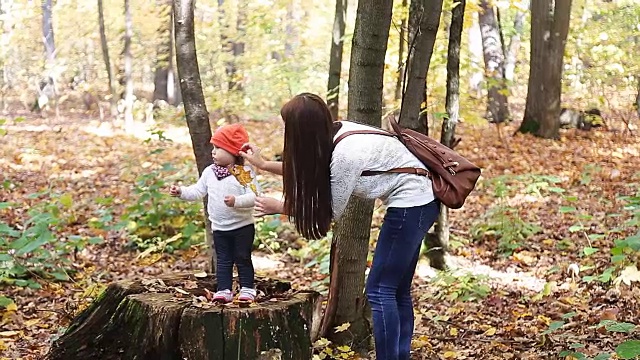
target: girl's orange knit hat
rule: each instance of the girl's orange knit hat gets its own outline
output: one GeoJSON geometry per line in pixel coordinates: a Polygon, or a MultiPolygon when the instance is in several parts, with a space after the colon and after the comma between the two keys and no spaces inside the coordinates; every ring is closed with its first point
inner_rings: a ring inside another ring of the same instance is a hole
{"type": "Polygon", "coordinates": [[[230,124],[219,127],[216,131],[211,139],[212,144],[217,147],[225,150],[234,156],[238,156],[242,148],[242,145],[249,142],[248,134],[244,127],[240,124],[230,124]]]}

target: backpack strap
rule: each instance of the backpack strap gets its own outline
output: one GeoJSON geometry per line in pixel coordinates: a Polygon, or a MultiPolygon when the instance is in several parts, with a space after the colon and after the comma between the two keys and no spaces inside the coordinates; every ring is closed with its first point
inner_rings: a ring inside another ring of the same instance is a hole
{"type": "Polygon", "coordinates": [[[342,140],[346,137],[351,135],[360,134],[374,134],[387,136],[396,137],[396,135],[390,133],[385,131],[379,130],[353,130],[351,131],[347,131],[338,136],[334,141],[333,144],[334,147],[342,140]]]}
{"type": "Polygon", "coordinates": [[[430,172],[427,169],[408,167],[403,167],[399,168],[394,168],[389,170],[383,171],[375,171],[367,170],[362,172],[361,176],[371,176],[378,175],[384,173],[405,173],[418,175],[425,176],[430,176],[430,172]]]}
{"type": "MultiPolygon", "coordinates": [[[[430,171],[420,168],[406,167],[402,167],[383,171],[378,171],[366,170],[362,172],[361,176],[372,176],[381,174],[386,173],[405,173],[426,176],[430,176],[430,171]]],[[[397,135],[381,130],[354,130],[352,131],[347,131],[338,136],[335,140],[333,144],[334,148],[338,143],[346,137],[351,135],[360,134],[372,134],[388,136],[397,138],[397,135]]]]}

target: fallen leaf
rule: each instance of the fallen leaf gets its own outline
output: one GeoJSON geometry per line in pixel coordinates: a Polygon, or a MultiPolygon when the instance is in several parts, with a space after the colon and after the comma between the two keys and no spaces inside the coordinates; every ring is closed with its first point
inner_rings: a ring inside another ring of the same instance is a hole
{"type": "Polygon", "coordinates": [[[174,291],[175,289],[178,293],[186,295],[189,295],[190,293],[178,287],[174,287],[174,291]]]}
{"type": "Polygon", "coordinates": [[[347,322],[335,327],[335,332],[339,333],[340,332],[346,331],[350,326],[350,324],[351,323],[347,322]]]}
{"type": "Polygon", "coordinates": [[[445,353],[444,351],[444,355],[443,353],[444,358],[452,358],[456,357],[456,352],[452,351],[446,351],[445,353]]]}
{"type": "Polygon", "coordinates": [[[496,328],[492,327],[491,327],[487,329],[483,334],[487,336],[491,336],[495,335],[496,331],[497,331],[496,328]]]}
{"type": "Polygon", "coordinates": [[[185,282],[184,280],[183,287],[186,289],[197,289],[198,287],[198,283],[195,281],[190,280],[186,280],[185,282]]]}

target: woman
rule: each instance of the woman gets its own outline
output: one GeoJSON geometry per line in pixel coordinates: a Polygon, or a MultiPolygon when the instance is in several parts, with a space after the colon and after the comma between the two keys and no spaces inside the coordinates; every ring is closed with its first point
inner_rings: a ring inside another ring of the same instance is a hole
{"type": "Polygon", "coordinates": [[[356,134],[345,137],[334,147],[333,140],[346,131],[372,129],[364,125],[346,121],[334,123],[326,103],[317,95],[304,93],[296,96],[282,107],[281,114],[285,126],[283,162],[265,161],[255,145],[249,144],[241,155],[259,169],[283,175],[284,201],[263,197],[256,199],[255,211],[260,215],[281,213],[289,215],[293,220],[299,233],[306,238],[319,238],[326,235],[333,220],[340,218],[351,195],[369,199],[381,198],[387,207],[366,285],[366,293],[372,309],[377,360],[409,359],[411,341],[414,325],[413,307],[410,290],[423,237],[439,215],[439,206],[434,197],[430,180],[425,176],[402,173],[380,173],[365,177],[362,171],[382,171],[402,167],[426,168],[397,138],[372,134],[356,134]]]}

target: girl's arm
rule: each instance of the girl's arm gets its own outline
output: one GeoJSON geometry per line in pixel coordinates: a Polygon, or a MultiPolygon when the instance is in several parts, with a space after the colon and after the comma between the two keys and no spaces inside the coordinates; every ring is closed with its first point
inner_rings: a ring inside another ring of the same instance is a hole
{"type": "Polygon", "coordinates": [[[193,201],[201,199],[207,194],[207,186],[206,186],[209,175],[211,172],[210,168],[206,168],[203,172],[197,183],[189,186],[180,186],[181,193],[180,194],[180,199],[188,201],[193,201]]]}

